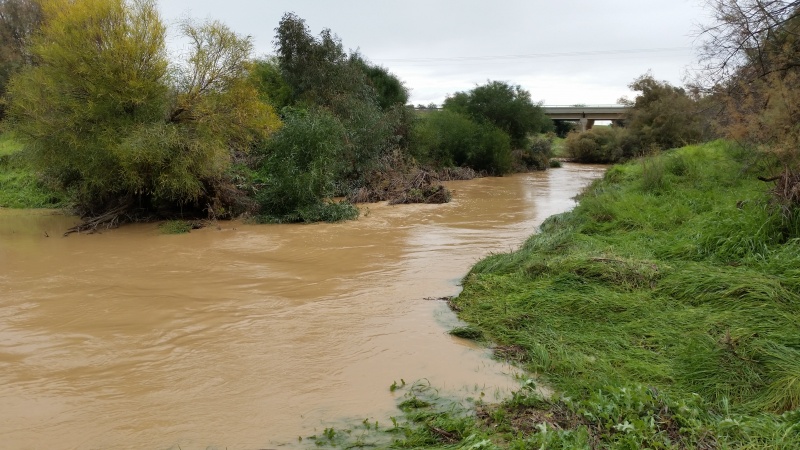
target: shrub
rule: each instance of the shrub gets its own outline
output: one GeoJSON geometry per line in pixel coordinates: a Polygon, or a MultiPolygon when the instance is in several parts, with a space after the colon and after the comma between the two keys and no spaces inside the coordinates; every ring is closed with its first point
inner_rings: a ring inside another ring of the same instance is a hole
{"type": "Polygon", "coordinates": [[[515,172],[524,172],[532,170],[546,170],[550,166],[550,158],[552,155],[552,144],[550,139],[542,135],[538,135],[530,139],[530,143],[527,149],[517,149],[512,152],[513,162],[513,167],[515,172]]]}
{"type": "Polygon", "coordinates": [[[465,166],[492,174],[499,175],[510,172],[512,163],[510,138],[501,130],[487,123],[477,123],[463,115],[449,111],[432,112],[417,121],[412,131],[411,152],[420,162],[438,167],[465,166]]]}
{"type": "Polygon", "coordinates": [[[276,58],[281,70],[281,75],[290,92],[288,104],[301,107],[313,106],[326,109],[343,124],[346,138],[337,159],[343,162],[339,178],[351,188],[363,186],[365,177],[373,170],[377,161],[384,155],[392,151],[404,136],[405,103],[407,99],[407,91],[400,80],[383,68],[370,63],[358,53],[347,54],[339,38],[328,29],[323,30],[318,37],[312,35],[304,20],[292,13],[288,13],[283,16],[276,31],[275,42],[276,58]]]}
{"type": "Polygon", "coordinates": [[[571,132],[564,141],[564,148],[568,157],[578,162],[585,163],[613,163],[622,161],[632,156],[631,148],[627,144],[625,129],[615,127],[596,127],[584,132],[571,132]]]}
{"type": "Polygon", "coordinates": [[[652,75],[648,73],[638,78],[628,86],[633,90],[639,92],[634,101],[626,101],[631,108],[627,116],[625,125],[629,132],[629,139],[637,146],[641,148],[656,147],[662,149],[668,149],[699,142],[704,138],[704,131],[705,127],[699,111],[699,105],[683,88],[675,87],[664,81],[660,82],[654,79],[652,75]]]}
{"type": "Polygon", "coordinates": [[[257,216],[256,221],[262,223],[292,223],[337,222],[356,219],[360,213],[359,209],[351,203],[345,201],[339,202],[327,200],[300,207],[289,213],[282,216],[266,215],[257,216]]]}
{"type": "Polygon", "coordinates": [[[345,144],[345,130],[340,121],[324,110],[285,110],[285,126],[257,152],[263,158],[256,172],[256,176],[260,184],[255,195],[263,215],[270,217],[267,221],[313,221],[312,219],[326,220],[339,213],[325,208],[326,200],[334,195],[336,175],[341,171],[337,157],[343,153],[345,144]]]}
{"type": "Polygon", "coordinates": [[[189,233],[193,227],[193,225],[191,222],[182,220],[171,220],[159,224],[158,228],[162,234],[182,234],[189,233]]]}

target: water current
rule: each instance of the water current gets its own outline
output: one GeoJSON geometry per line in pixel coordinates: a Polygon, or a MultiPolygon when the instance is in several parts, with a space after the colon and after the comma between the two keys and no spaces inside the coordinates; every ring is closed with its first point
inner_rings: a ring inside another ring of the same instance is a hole
{"type": "Polygon", "coordinates": [[[519,385],[514,368],[490,359],[489,351],[446,333],[459,322],[444,302],[428,299],[458,294],[459,282],[473,264],[491,252],[507,252],[519,246],[546,217],[572,208],[575,194],[602,173],[603,167],[566,164],[563,168],[537,173],[448,183],[454,194],[452,203],[441,205],[365,205],[359,220],[336,224],[292,225],[254,225],[228,221],[183,235],[161,235],[155,224],[131,225],[93,235],[62,235],[77,219],[48,211],[0,210],[0,447],[16,449],[62,448],[235,449],[285,448],[343,418],[371,419],[387,423],[402,393],[388,390],[394,380],[425,380],[443,391],[468,396],[480,391],[497,396],[519,385]]]}

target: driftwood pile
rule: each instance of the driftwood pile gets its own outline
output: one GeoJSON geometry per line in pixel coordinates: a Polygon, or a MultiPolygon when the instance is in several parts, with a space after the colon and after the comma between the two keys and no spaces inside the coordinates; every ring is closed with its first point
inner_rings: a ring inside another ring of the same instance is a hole
{"type": "Polygon", "coordinates": [[[366,185],[354,190],[346,198],[352,203],[368,203],[382,201],[387,201],[391,204],[430,203],[448,203],[451,198],[451,192],[440,182],[447,181],[472,179],[481,176],[470,168],[449,167],[436,170],[417,166],[404,160],[401,156],[389,155],[381,163],[379,169],[372,172],[368,178],[366,185]]]}

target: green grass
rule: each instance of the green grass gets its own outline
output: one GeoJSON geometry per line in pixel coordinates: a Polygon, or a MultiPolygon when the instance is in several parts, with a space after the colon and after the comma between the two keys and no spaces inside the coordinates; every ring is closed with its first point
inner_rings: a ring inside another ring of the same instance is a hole
{"type": "Polygon", "coordinates": [[[255,218],[257,223],[304,223],[327,222],[332,223],[357,219],[360,214],[358,207],[346,201],[333,201],[323,200],[312,204],[298,207],[290,213],[281,216],[267,215],[269,214],[260,215],[255,218]]]}
{"type": "Polygon", "coordinates": [[[564,138],[554,137],[552,141],[552,145],[553,157],[564,158],[568,156],[565,147],[564,142],[564,138]]]}
{"type": "Polygon", "coordinates": [[[0,134],[0,207],[21,208],[54,208],[64,206],[67,201],[64,195],[46,187],[35,173],[30,169],[25,160],[22,145],[11,136],[7,134],[0,134]]]}
{"type": "Polygon", "coordinates": [[[472,417],[457,408],[420,407],[427,414],[422,422],[407,414],[403,438],[392,443],[397,448],[645,448],[800,449],[800,243],[797,220],[789,220],[769,201],[769,185],[756,180],[764,164],[723,141],[666,152],[659,156],[614,167],[582,195],[580,205],[571,212],[550,218],[517,252],[494,255],[478,263],[464,281],[464,291],[452,301],[471,336],[482,337],[507,355],[508,348],[528,372],[535,373],[559,394],[548,400],[525,388],[500,406],[475,405],[472,417]],[[413,439],[433,429],[433,436],[422,442],[413,439]]]}
{"type": "Polygon", "coordinates": [[[158,227],[159,231],[163,234],[183,234],[188,233],[195,227],[191,221],[179,220],[169,220],[159,224],[158,227]]]}
{"type": "Polygon", "coordinates": [[[22,145],[7,134],[0,134],[0,157],[10,155],[18,152],[22,149],[22,145]]]}

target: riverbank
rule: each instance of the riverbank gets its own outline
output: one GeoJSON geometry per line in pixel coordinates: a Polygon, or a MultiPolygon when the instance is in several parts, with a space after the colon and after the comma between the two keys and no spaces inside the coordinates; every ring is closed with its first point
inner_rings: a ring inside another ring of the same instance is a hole
{"type": "Polygon", "coordinates": [[[409,420],[395,446],[422,448],[596,448],[798,448],[800,441],[800,259],[797,221],[786,220],[770,200],[769,185],[755,178],[769,171],[749,154],[721,141],[685,148],[613,168],[582,195],[580,205],[571,212],[552,217],[516,252],[494,255],[478,263],[464,280],[464,291],[450,303],[468,325],[466,334],[493,344],[498,357],[513,360],[559,394],[549,399],[535,393],[533,380],[500,406],[476,401],[477,414],[435,406],[427,393],[409,392],[409,400],[401,405],[409,420]]]}

